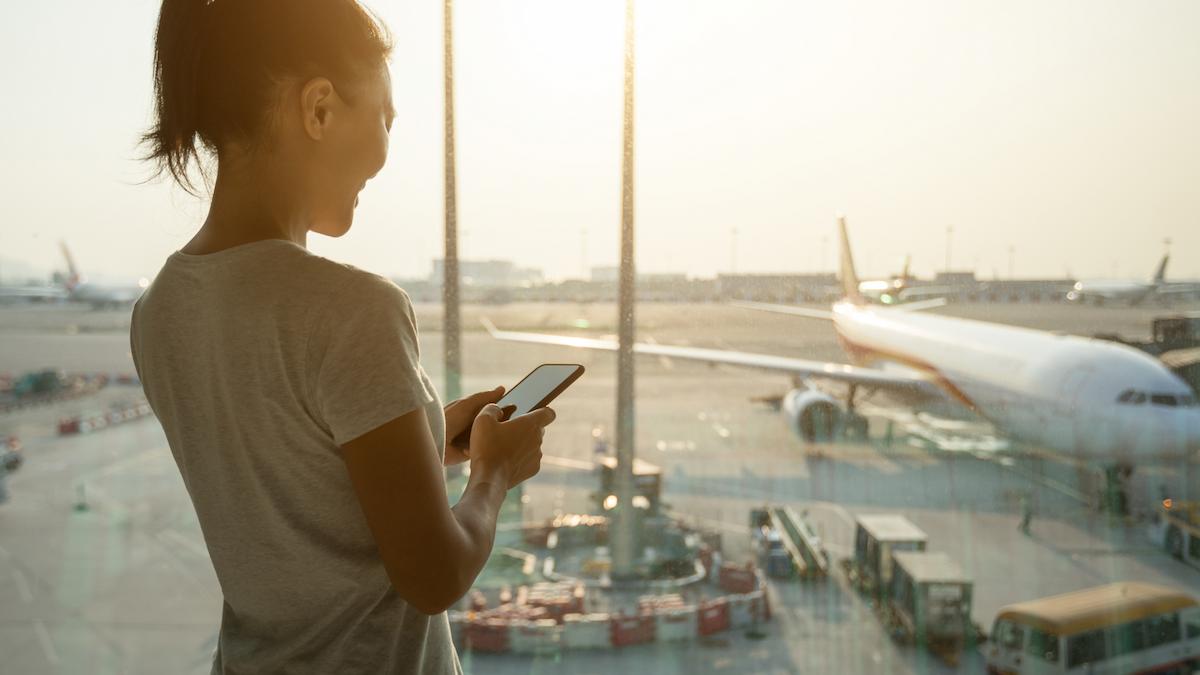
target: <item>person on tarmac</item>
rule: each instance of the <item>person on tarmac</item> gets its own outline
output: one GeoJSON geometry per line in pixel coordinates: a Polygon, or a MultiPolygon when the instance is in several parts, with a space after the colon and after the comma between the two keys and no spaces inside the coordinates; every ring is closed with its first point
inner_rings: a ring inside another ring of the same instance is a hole
{"type": "Polygon", "coordinates": [[[194,505],[224,599],[212,673],[461,673],[445,611],[467,592],[489,556],[505,491],[539,473],[543,432],[556,415],[547,408],[505,422],[496,404],[503,388],[474,394],[445,406],[421,364],[417,323],[406,292],[381,276],[312,254],[306,247],[309,232],[340,238],[351,226],[359,192],[384,164],[395,111],[387,66],[390,44],[385,26],[354,0],[163,0],[155,43],[153,128],[144,136],[150,161],[194,195],[197,167],[212,195],[207,217],[193,238],[171,256],[134,308],[130,335],[133,360],[194,505]],[[468,487],[451,509],[442,466],[470,461],[468,487]],[[468,448],[447,447],[446,441],[473,424],[468,448]]]}

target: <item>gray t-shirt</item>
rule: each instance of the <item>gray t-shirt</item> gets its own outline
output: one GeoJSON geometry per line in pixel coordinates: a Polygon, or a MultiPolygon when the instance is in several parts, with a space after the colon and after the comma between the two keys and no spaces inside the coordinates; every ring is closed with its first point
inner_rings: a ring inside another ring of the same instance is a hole
{"type": "Polygon", "coordinates": [[[131,332],[132,355],[148,399],[162,426],[196,511],[225,600],[212,673],[462,673],[444,612],[431,618],[410,607],[392,588],[337,447],[419,406],[425,406],[436,446],[444,453],[444,418],[437,392],[420,364],[415,319],[407,294],[385,278],[311,254],[301,246],[285,240],[263,240],[201,256],[173,253],[134,309],[131,332]]]}

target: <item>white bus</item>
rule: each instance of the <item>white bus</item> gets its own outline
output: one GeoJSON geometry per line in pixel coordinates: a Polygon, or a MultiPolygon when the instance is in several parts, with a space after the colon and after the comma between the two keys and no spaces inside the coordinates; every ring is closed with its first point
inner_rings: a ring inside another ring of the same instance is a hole
{"type": "Polygon", "coordinates": [[[1168,674],[1190,674],[1200,666],[1200,605],[1191,595],[1165,587],[1140,582],[1122,582],[1006,606],[998,612],[986,651],[989,674],[997,675],[1085,674],[1089,675],[1168,674]]]}

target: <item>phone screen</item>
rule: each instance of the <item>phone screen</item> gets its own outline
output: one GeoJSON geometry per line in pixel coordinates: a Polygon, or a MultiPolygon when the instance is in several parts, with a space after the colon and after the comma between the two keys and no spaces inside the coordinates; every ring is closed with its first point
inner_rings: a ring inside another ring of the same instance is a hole
{"type": "Polygon", "coordinates": [[[566,381],[570,379],[581,367],[574,364],[545,364],[536,368],[520,382],[504,395],[497,404],[502,408],[515,405],[515,410],[509,415],[509,419],[530,412],[566,381]]]}
{"type": "MultiPolygon", "coordinates": [[[[577,364],[544,364],[537,367],[502,397],[497,403],[505,412],[505,419],[510,419],[530,412],[540,405],[544,405],[564,390],[569,384],[582,375],[584,368],[577,364]]],[[[451,441],[452,445],[465,449],[469,444],[471,428],[469,427],[451,441]]]]}

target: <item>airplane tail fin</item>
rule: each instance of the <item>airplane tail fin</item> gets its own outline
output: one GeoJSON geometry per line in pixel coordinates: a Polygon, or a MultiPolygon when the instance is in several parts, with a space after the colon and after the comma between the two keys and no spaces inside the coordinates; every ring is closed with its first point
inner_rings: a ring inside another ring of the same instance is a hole
{"type": "Polygon", "coordinates": [[[68,270],[67,285],[68,289],[73,288],[79,284],[82,279],[73,257],[67,245],[64,241],[59,241],[60,249],[66,261],[68,270]]]}
{"type": "Polygon", "coordinates": [[[911,254],[907,254],[905,258],[903,268],[901,273],[899,277],[902,283],[907,283],[910,277],[911,254]]]}
{"type": "Polygon", "coordinates": [[[859,289],[860,283],[854,267],[845,220],[844,216],[838,216],[838,223],[840,234],[840,277],[842,285],[844,298],[859,304],[864,301],[859,289]]]}
{"type": "Polygon", "coordinates": [[[1159,264],[1152,281],[1157,284],[1163,283],[1165,279],[1166,268],[1169,260],[1169,255],[1164,255],[1159,264]]]}

